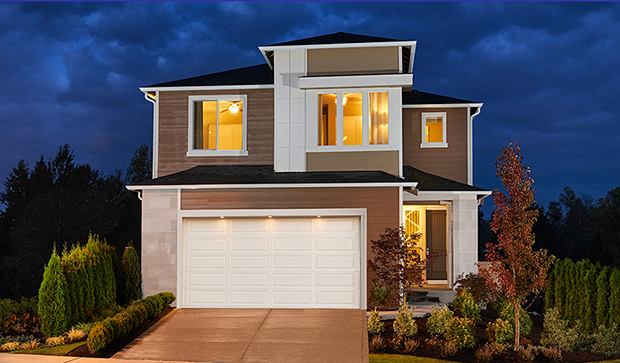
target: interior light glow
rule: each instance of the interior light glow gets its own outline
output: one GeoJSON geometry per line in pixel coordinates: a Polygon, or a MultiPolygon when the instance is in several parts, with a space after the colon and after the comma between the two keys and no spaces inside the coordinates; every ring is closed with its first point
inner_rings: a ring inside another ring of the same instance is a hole
{"type": "Polygon", "coordinates": [[[317,218],[321,218],[321,215],[317,215],[317,218]]]}
{"type": "Polygon", "coordinates": [[[225,217],[224,216],[220,216],[220,219],[224,219],[225,217]]]}
{"type": "Polygon", "coordinates": [[[234,114],[235,114],[240,111],[239,105],[235,102],[233,102],[229,108],[229,111],[234,114]]]}
{"type": "Polygon", "coordinates": [[[343,97],[343,105],[346,105],[347,101],[347,97],[343,97]]]}

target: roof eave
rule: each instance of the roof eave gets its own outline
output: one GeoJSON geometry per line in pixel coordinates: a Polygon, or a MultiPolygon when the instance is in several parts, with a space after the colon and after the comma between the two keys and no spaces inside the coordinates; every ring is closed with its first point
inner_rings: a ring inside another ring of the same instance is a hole
{"type": "Polygon", "coordinates": [[[416,188],[418,184],[417,182],[404,182],[400,183],[380,182],[367,182],[365,183],[285,183],[263,184],[188,184],[166,185],[129,185],[125,187],[131,191],[170,189],[182,189],[186,190],[205,189],[239,189],[278,188],[322,188],[326,187],[330,188],[339,187],[407,187],[416,188]]]}

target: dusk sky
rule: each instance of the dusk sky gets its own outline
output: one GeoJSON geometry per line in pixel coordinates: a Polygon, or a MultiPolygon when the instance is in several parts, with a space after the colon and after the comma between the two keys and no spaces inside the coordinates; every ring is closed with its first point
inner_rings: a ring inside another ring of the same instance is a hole
{"type": "Polygon", "coordinates": [[[567,186],[598,199],[620,184],[620,3],[494,3],[342,2],[266,3],[258,2],[114,3],[0,3],[0,178],[3,182],[21,157],[32,166],[42,154],[47,159],[54,156],[62,144],[69,144],[79,164],[88,164],[106,174],[126,168],[135,150],[142,144],[152,145],[152,104],[146,101],[138,87],[263,63],[258,46],[342,31],[351,33],[417,41],[414,71],[414,89],[484,103],[481,114],[474,119],[474,185],[490,190],[500,187],[493,164],[503,146],[518,140],[535,182],[537,201],[545,207],[567,186]]]}

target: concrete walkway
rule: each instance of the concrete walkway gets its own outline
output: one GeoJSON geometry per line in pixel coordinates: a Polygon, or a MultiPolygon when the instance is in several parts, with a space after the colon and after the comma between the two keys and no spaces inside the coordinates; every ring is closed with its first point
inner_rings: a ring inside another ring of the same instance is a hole
{"type": "Polygon", "coordinates": [[[116,354],[113,358],[127,360],[180,361],[201,362],[251,363],[265,362],[284,363],[321,362],[364,363],[368,362],[368,349],[365,311],[358,310],[308,309],[177,309],[160,321],[159,325],[139,338],[128,348],[116,354]]]}

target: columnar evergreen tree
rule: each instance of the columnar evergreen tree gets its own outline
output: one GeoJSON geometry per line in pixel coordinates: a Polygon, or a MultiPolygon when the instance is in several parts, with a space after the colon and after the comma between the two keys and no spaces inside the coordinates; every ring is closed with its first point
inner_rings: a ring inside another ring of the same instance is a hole
{"type": "Polygon", "coordinates": [[[125,297],[128,302],[140,299],[142,295],[141,288],[141,265],[136,251],[131,242],[125,249],[122,260],[125,280],[125,297]]]}
{"type": "Polygon", "coordinates": [[[553,260],[553,256],[548,256],[546,250],[533,251],[534,237],[532,230],[532,226],[536,219],[538,211],[532,208],[535,204],[534,195],[534,190],[532,186],[533,179],[529,176],[529,168],[523,167],[521,152],[518,144],[514,143],[503,149],[496,164],[497,174],[507,191],[508,196],[498,190],[493,191],[493,196],[496,207],[491,225],[492,230],[499,235],[497,245],[487,244],[487,260],[492,262],[489,268],[481,272],[486,279],[488,286],[499,291],[503,291],[507,299],[515,309],[515,350],[519,350],[519,338],[520,334],[519,315],[522,306],[530,294],[537,294],[545,289],[547,272],[553,260]]]}
{"type": "Polygon", "coordinates": [[[596,280],[597,292],[596,317],[596,325],[597,327],[601,325],[610,326],[609,321],[608,313],[609,307],[610,287],[609,285],[610,271],[609,267],[604,266],[596,280]]]}
{"type": "Polygon", "coordinates": [[[588,260],[589,267],[586,272],[584,280],[585,280],[584,311],[583,317],[585,321],[585,328],[588,333],[593,333],[597,327],[596,321],[597,321],[596,313],[597,301],[597,286],[596,282],[600,272],[600,265],[593,264],[588,260]]]}
{"type": "Polygon", "coordinates": [[[38,307],[38,313],[41,324],[41,331],[49,336],[56,336],[61,334],[68,330],[69,325],[70,313],[69,300],[67,288],[67,283],[61,265],[61,260],[55,250],[54,250],[44,271],[43,280],[39,290],[38,307]]]}
{"type": "Polygon", "coordinates": [[[620,326],[620,270],[614,269],[610,276],[610,281],[609,279],[610,286],[609,309],[609,322],[610,326],[615,323],[616,325],[620,326]]]}
{"type": "Polygon", "coordinates": [[[544,306],[545,310],[552,308],[556,303],[556,298],[555,294],[557,276],[558,272],[558,262],[560,261],[555,261],[548,275],[547,286],[544,297],[544,306]]]}

